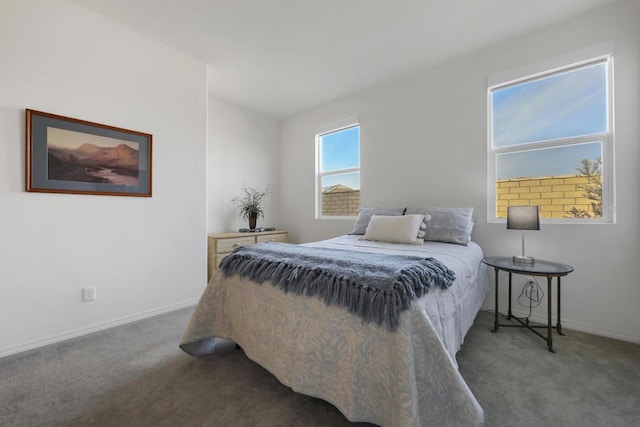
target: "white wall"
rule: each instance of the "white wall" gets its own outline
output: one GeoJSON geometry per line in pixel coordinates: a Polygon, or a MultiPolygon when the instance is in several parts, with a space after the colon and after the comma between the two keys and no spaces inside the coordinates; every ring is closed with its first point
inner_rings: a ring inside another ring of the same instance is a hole
{"type": "Polygon", "coordinates": [[[208,155],[208,204],[207,229],[209,233],[236,231],[242,227],[248,227],[248,223],[240,219],[237,207],[230,199],[242,195],[242,184],[264,191],[268,187],[269,194],[266,199],[265,217],[258,219],[257,227],[280,227],[279,219],[280,205],[280,123],[276,120],[210,96],[209,100],[208,155]]]}
{"type": "MultiPolygon", "coordinates": [[[[622,1],[603,9],[525,37],[511,41],[394,83],[368,90],[286,120],[282,128],[282,221],[293,241],[304,242],[332,237],[349,231],[354,221],[314,220],[314,131],[321,125],[356,115],[361,117],[361,163],[362,203],[366,205],[403,206],[474,206],[477,220],[473,238],[482,245],[487,255],[511,255],[519,251],[520,235],[506,230],[505,225],[487,223],[487,168],[486,164],[487,106],[487,78],[492,75],[605,42],[615,42],[615,136],[618,222],[614,225],[543,225],[542,230],[527,235],[528,252],[537,257],[565,262],[576,268],[563,282],[563,324],[567,327],[640,342],[640,285],[640,245],[638,219],[640,200],[637,184],[640,180],[638,164],[640,157],[640,32],[637,22],[640,12],[640,2],[622,1]]],[[[546,316],[545,308],[539,308],[535,314],[546,316]]],[[[486,307],[492,306],[492,293],[486,301],[486,307]]]]}
{"type": "Polygon", "coordinates": [[[0,196],[0,356],[194,303],[206,283],[206,65],[64,0],[3,0],[0,4],[0,196]],[[25,193],[25,107],[153,134],[153,198],[33,193],[25,193]],[[85,303],[81,299],[81,287],[97,286],[97,300],[85,303]]]}

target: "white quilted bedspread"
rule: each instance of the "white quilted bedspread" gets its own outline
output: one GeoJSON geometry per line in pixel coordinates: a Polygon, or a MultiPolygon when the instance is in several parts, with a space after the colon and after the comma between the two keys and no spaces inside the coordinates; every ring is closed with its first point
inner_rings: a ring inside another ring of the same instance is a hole
{"type": "Polygon", "coordinates": [[[181,340],[181,347],[190,354],[203,355],[203,349],[212,350],[211,337],[228,338],[239,344],[250,358],[271,372],[284,384],[301,393],[321,398],[333,404],[351,421],[364,421],[386,426],[473,426],[483,424],[483,411],[458,371],[455,356],[483,301],[488,288],[486,268],[481,265],[482,249],[471,241],[468,246],[428,242],[424,245],[409,245],[362,241],[355,236],[341,236],[334,239],[308,244],[365,251],[423,255],[435,257],[456,273],[456,281],[450,289],[432,288],[428,294],[416,300],[408,311],[403,312],[398,330],[392,333],[383,327],[365,323],[342,308],[326,305],[319,299],[284,293],[267,283],[259,285],[238,276],[226,278],[219,272],[212,277],[181,340]]]}

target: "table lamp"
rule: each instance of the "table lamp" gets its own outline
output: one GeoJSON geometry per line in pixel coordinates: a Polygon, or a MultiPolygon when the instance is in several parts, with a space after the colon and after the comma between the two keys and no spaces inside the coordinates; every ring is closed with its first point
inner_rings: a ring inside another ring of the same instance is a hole
{"type": "Polygon", "coordinates": [[[507,229],[522,230],[522,255],[517,255],[513,256],[513,263],[530,264],[534,263],[535,259],[532,257],[525,255],[525,249],[524,230],[540,230],[540,226],[538,206],[511,206],[507,208],[507,229]]]}

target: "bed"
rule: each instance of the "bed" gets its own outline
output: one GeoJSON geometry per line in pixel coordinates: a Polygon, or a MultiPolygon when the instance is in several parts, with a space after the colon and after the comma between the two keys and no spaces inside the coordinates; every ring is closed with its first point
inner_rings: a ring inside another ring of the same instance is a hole
{"type": "Polygon", "coordinates": [[[268,282],[260,284],[237,274],[227,276],[219,270],[212,277],[197,306],[180,343],[181,349],[197,357],[213,353],[216,337],[233,340],[242,348],[248,357],[261,365],[294,391],[326,400],[338,408],[348,420],[369,422],[384,426],[455,425],[470,426],[483,424],[483,412],[458,370],[455,357],[486,295],[488,288],[487,270],[481,262],[483,252],[479,245],[471,241],[458,244],[430,241],[418,244],[365,240],[357,233],[299,246],[354,251],[361,253],[397,256],[409,255],[438,260],[455,273],[455,282],[448,288],[431,287],[427,293],[412,300],[408,308],[400,314],[397,326],[393,330],[373,322],[367,322],[340,306],[326,304],[322,299],[284,291],[268,282]]]}

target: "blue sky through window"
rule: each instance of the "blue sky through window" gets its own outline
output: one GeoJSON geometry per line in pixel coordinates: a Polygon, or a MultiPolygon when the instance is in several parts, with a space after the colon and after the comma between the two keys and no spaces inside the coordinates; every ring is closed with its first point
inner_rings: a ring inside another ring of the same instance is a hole
{"type": "MultiPolygon", "coordinates": [[[[491,96],[492,107],[493,147],[500,147],[607,132],[607,66],[604,61],[589,66],[493,90],[491,96]]],[[[529,150],[516,153],[499,155],[497,163],[497,179],[574,174],[582,159],[593,160],[602,156],[602,143],[591,143],[540,150],[529,150]]]]}
{"type": "MultiPolygon", "coordinates": [[[[353,127],[321,136],[322,159],[321,172],[327,172],[360,166],[360,130],[359,126],[353,127]]],[[[340,174],[323,177],[322,182],[322,187],[324,188],[340,184],[356,189],[360,189],[360,172],[354,173],[340,174]]]]}
{"type": "Polygon", "coordinates": [[[497,179],[504,179],[530,177],[555,176],[577,174],[577,170],[581,165],[581,160],[586,158],[592,161],[599,157],[602,158],[602,144],[601,142],[583,144],[503,154],[497,155],[497,179]]]}
{"type": "Polygon", "coordinates": [[[353,189],[360,189],[360,175],[359,171],[354,173],[333,175],[322,177],[322,189],[338,185],[343,185],[349,187],[353,189]]]}
{"type": "Polygon", "coordinates": [[[322,136],[322,171],[324,172],[354,167],[358,167],[360,163],[359,152],[360,129],[358,126],[332,133],[326,134],[322,136]]]}

